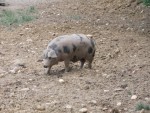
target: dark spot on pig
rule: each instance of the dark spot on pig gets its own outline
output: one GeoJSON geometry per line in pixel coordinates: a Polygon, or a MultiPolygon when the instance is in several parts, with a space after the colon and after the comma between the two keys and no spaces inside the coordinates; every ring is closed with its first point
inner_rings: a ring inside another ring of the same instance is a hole
{"type": "Polygon", "coordinates": [[[94,47],[94,43],[92,39],[91,42],[92,47],[94,47]]]}
{"type": "Polygon", "coordinates": [[[70,60],[73,62],[77,62],[78,60],[77,56],[74,56],[73,59],[70,60]]]}
{"type": "Polygon", "coordinates": [[[88,53],[91,54],[93,51],[92,47],[89,47],[88,49],[88,53]]]}
{"type": "Polygon", "coordinates": [[[73,43],[73,52],[75,52],[77,48],[73,43]]]}
{"type": "Polygon", "coordinates": [[[64,53],[68,53],[69,54],[70,53],[70,49],[66,46],[63,46],[64,53]]]}
{"type": "Polygon", "coordinates": [[[82,39],[84,38],[80,37],[80,41],[84,40],[82,39]]]}
{"type": "Polygon", "coordinates": [[[83,39],[79,34],[78,36],[80,37],[80,41],[84,40],[83,39]]]}
{"type": "Polygon", "coordinates": [[[55,43],[51,45],[50,48],[55,49],[56,49],[57,45],[55,43]]]}
{"type": "Polygon", "coordinates": [[[95,55],[95,49],[92,56],[93,58],[95,55]]]}

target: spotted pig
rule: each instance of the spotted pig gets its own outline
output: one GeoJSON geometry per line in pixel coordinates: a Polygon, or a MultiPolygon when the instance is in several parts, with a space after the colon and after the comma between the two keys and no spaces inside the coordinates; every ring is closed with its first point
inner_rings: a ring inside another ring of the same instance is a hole
{"type": "Polygon", "coordinates": [[[70,34],[72,35],[67,35],[59,36],[55,38],[51,41],[49,43],[47,47],[44,51],[43,56],[43,60],[44,68],[47,68],[47,74],[50,74],[51,67],[59,62],[64,61],[65,67],[65,71],[68,72],[70,70],[69,65],[70,62],[75,62],[80,61],[81,63],[80,69],[81,67],[82,69],[84,64],[87,60],[88,62],[88,67],[91,68],[92,68],[92,63],[95,53],[95,43],[91,35],[77,34],[70,34]]]}

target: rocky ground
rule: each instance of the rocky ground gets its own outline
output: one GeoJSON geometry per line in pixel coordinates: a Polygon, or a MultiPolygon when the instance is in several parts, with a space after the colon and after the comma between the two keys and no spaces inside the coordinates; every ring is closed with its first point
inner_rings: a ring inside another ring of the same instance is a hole
{"type": "Polygon", "coordinates": [[[62,0],[64,1],[59,0],[55,1],[49,2],[44,2],[36,5],[38,12],[38,19],[29,23],[23,24],[17,27],[15,26],[7,27],[1,26],[0,29],[0,113],[77,113],[81,112],[94,113],[110,113],[115,108],[119,110],[111,113],[136,113],[135,108],[138,103],[142,102],[146,104],[150,104],[150,20],[150,11],[149,7],[146,7],[134,0],[62,0]],[[65,65],[62,63],[53,67],[53,73],[50,77],[45,75],[43,65],[37,61],[50,40],[60,35],[68,34],[77,33],[92,34],[96,42],[96,53],[92,70],[88,69],[86,65],[81,71],[78,63],[71,64],[72,68],[71,72],[65,73],[63,70],[65,65]]]}

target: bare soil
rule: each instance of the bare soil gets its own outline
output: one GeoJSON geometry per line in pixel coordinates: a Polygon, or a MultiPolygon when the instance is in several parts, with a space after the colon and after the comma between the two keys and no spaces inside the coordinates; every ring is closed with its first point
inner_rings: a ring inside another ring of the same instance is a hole
{"type": "Polygon", "coordinates": [[[112,109],[117,108],[122,113],[135,113],[135,107],[137,103],[142,102],[150,105],[150,20],[150,9],[138,3],[134,0],[65,0],[61,1],[46,2],[35,4],[38,10],[38,20],[18,26],[13,26],[9,27],[0,26],[0,113],[78,113],[81,108],[87,108],[88,113],[109,113],[112,109]],[[72,68],[70,72],[66,73],[62,71],[64,68],[64,64],[62,63],[53,67],[53,74],[49,76],[45,76],[43,65],[37,61],[46,47],[49,41],[57,36],[67,34],[71,34],[76,33],[92,34],[96,42],[96,53],[92,70],[88,69],[86,65],[83,69],[79,69],[79,63],[71,64],[72,68]],[[14,69],[15,60],[22,60],[25,62],[25,66],[20,68],[14,75],[10,70],[14,69]],[[58,79],[63,79],[65,83],[60,83],[58,79]],[[137,99],[131,99],[132,95],[136,95],[137,99]],[[72,106],[72,109],[68,108],[68,105],[72,106]]]}

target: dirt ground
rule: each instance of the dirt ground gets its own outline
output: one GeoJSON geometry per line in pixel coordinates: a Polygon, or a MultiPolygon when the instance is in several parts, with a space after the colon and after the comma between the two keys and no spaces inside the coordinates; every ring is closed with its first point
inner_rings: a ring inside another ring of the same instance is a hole
{"type": "Polygon", "coordinates": [[[150,9],[140,4],[134,0],[62,0],[53,1],[51,2],[46,2],[35,4],[38,11],[38,19],[29,23],[23,24],[18,27],[14,26],[8,27],[0,26],[0,113],[79,113],[82,108],[86,108],[88,113],[110,113],[112,109],[117,108],[122,113],[136,113],[135,106],[140,102],[150,104],[150,13],[150,9]],[[64,64],[60,63],[52,68],[53,74],[49,76],[45,75],[43,65],[37,61],[46,47],[49,41],[57,36],[67,34],[71,34],[76,33],[92,34],[96,42],[96,53],[92,70],[88,69],[86,65],[83,69],[79,69],[79,63],[71,64],[72,68],[70,72],[66,73],[62,71],[64,68],[64,64]],[[15,74],[13,71],[17,62],[21,62],[22,64],[15,74]],[[64,79],[63,84],[58,80],[64,79]]]}

